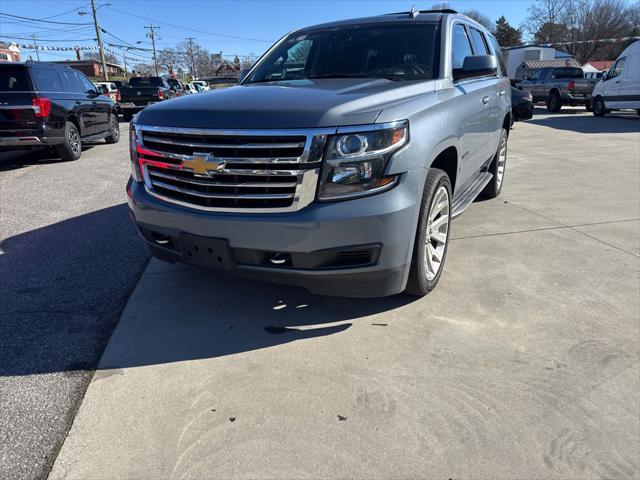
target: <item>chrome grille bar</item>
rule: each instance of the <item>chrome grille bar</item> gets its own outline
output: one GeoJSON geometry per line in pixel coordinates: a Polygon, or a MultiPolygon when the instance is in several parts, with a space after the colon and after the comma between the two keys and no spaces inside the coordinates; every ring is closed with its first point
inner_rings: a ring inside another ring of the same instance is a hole
{"type": "Polygon", "coordinates": [[[278,199],[294,199],[294,193],[255,194],[238,194],[208,193],[177,186],[154,180],[153,185],[158,187],[177,192],[204,198],[219,199],[259,200],[278,199]]]}
{"type": "Polygon", "coordinates": [[[196,142],[187,142],[179,140],[167,139],[149,135],[145,135],[143,140],[149,142],[167,144],[189,147],[198,147],[224,149],[292,149],[304,147],[305,142],[291,143],[255,143],[233,144],[216,143],[196,142]]]}
{"type": "Polygon", "coordinates": [[[213,178],[209,181],[167,174],[150,169],[149,174],[153,177],[161,178],[174,181],[209,187],[224,187],[247,188],[294,188],[297,186],[297,182],[243,182],[239,183],[221,182],[216,182],[213,178]]]}

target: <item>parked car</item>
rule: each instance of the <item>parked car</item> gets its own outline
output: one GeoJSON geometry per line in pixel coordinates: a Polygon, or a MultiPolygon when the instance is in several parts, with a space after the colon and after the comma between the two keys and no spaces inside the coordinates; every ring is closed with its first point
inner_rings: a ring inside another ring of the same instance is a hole
{"type": "Polygon", "coordinates": [[[114,83],[116,86],[119,91],[122,87],[127,86],[127,85],[126,81],[120,80],[113,80],[112,83],[114,83]]]}
{"type": "Polygon", "coordinates": [[[189,94],[191,94],[198,93],[198,89],[191,83],[184,83],[183,86],[184,93],[189,94]]]}
{"type": "Polygon", "coordinates": [[[107,143],[118,143],[120,135],[115,103],[109,97],[100,95],[95,86],[84,74],[64,65],[28,61],[24,63],[16,63],[8,62],[0,63],[0,150],[41,147],[53,147],[63,160],[75,160],[81,157],[81,147],[83,142],[105,139],[107,143]]]}
{"type": "Polygon", "coordinates": [[[640,116],[640,41],[636,41],[625,49],[619,56],[614,64],[594,89],[593,95],[594,97],[593,114],[601,117],[611,110],[634,109],[640,116]]]}
{"type": "Polygon", "coordinates": [[[117,86],[114,82],[93,82],[98,88],[101,94],[105,95],[109,97],[113,100],[116,105],[116,107],[119,111],[119,103],[121,98],[120,93],[117,86]]]}
{"type": "Polygon", "coordinates": [[[584,71],[578,67],[549,67],[538,70],[530,77],[519,83],[518,88],[531,93],[534,102],[545,101],[548,112],[559,112],[564,105],[574,106],[583,104],[587,110],[591,110],[592,92],[597,80],[584,78],[584,71]]]}
{"type": "Polygon", "coordinates": [[[197,86],[200,86],[202,89],[202,91],[206,91],[210,90],[210,88],[208,82],[199,80],[195,80],[197,81],[190,82],[197,86]]]}
{"type": "Polygon", "coordinates": [[[518,88],[511,87],[512,122],[530,119],[533,117],[534,106],[532,96],[529,92],[517,89],[518,88]]]}
{"type": "Polygon", "coordinates": [[[204,87],[200,84],[199,83],[191,82],[191,86],[192,84],[194,88],[195,88],[197,93],[200,93],[205,91],[204,87]]]}
{"type": "Polygon", "coordinates": [[[130,121],[135,114],[149,105],[172,98],[176,95],[167,82],[163,77],[155,76],[149,77],[134,77],[129,79],[128,86],[121,89],[121,98],[120,107],[125,121],[130,121]]]}
{"type": "Polygon", "coordinates": [[[175,96],[180,96],[183,94],[184,88],[182,82],[176,79],[170,78],[168,78],[167,81],[172,91],[174,92],[175,96]]]}
{"type": "Polygon", "coordinates": [[[510,85],[497,42],[490,32],[471,18],[448,10],[416,11],[325,24],[294,31],[275,44],[237,86],[152,105],[138,114],[130,126],[132,174],[127,186],[129,207],[142,235],[154,256],[172,262],[185,262],[235,274],[301,286],[316,293],[342,296],[373,297],[407,292],[423,296],[434,288],[441,277],[449,243],[451,219],[464,211],[480,193],[490,199],[500,194],[504,180],[511,113],[510,85]]]}

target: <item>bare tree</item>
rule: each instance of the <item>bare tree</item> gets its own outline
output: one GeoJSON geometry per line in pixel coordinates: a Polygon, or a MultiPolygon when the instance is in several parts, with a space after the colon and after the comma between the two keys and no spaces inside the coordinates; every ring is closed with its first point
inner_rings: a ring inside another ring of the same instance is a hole
{"type": "Polygon", "coordinates": [[[527,10],[528,14],[522,28],[530,34],[534,35],[546,24],[564,24],[565,18],[567,0],[535,0],[527,10]]]}
{"type": "Polygon", "coordinates": [[[495,23],[491,21],[488,17],[477,10],[471,9],[461,12],[468,17],[474,20],[492,32],[495,30],[495,23]]]}
{"type": "MultiPolygon", "coordinates": [[[[113,54],[108,52],[104,52],[105,60],[106,62],[118,64],[118,58],[113,54]]],[[[85,59],[101,60],[100,59],[100,53],[98,52],[87,52],[82,55],[85,59]]]]}

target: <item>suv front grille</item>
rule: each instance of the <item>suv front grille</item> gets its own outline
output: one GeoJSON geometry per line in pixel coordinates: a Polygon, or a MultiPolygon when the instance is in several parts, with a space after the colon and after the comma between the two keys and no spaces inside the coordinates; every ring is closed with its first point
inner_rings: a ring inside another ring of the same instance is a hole
{"type": "Polygon", "coordinates": [[[311,203],[314,198],[326,136],[336,130],[321,129],[308,132],[292,131],[214,131],[210,130],[135,126],[145,187],[149,193],[166,201],[197,209],[217,211],[278,212],[297,210],[311,203]]]}

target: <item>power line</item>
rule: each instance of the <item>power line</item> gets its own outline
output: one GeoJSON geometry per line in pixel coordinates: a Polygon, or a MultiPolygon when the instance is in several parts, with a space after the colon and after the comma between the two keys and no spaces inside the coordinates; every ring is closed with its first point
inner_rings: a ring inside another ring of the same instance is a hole
{"type": "Polygon", "coordinates": [[[199,33],[212,36],[242,40],[258,42],[273,43],[273,40],[260,39],[237,36],[222,34],[213,33],[205,31],[201,31],[190,27],[186,27],[165,22],[150,18],[137,15],[111,7],[104,7],[117,12],[123,14],[139,18],[153,22],[163,25],[172,27],[187,31],[199,33]]]}
{"type": "Polygon", "coordinates": [[[0,16],[4,16],[12,18],[34,22],[38,22],[55,24],[68,25],[92,25],[89,23],[65,22],[54,21],[21,16],[4,13],[0,13],[0,16]]]}
{"type": "MultiPolygon", "coordinates": [[[[38,38],[47,42],[72,42],[91,41],[95,41],[95,38],[75,39],[54,39],[44,38],[40,36],[38,38]]],[[[0,38],[6,38],[20,40],[30,40],[33,38],[27,37],[18,37],[14,36],[0,35],[0,38]]]]}

